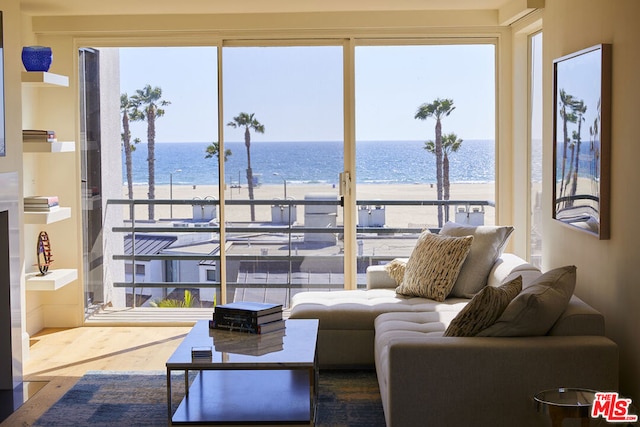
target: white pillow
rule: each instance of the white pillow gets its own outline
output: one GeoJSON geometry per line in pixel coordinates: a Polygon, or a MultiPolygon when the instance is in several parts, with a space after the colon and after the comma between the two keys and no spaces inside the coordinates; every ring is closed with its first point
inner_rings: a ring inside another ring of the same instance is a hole
{"type": "Polygon", "coordinates": [[[545,273],[527,285],[514,300],[510,303],[496,322],[491,326],[477,334],[477,336],[545,336],[567,307],[574,290],[576,281],[576,266],[565,266],[545,273]]]}
{"type": "Polygon", "coordinates": [[[450,295],[457,297],[470,298],[486,286],[488,277],[495,262],[501,255],[508,240],[514,229],[510,226],[466,226],[448,221],[440,231],[441,235],[460,237],[470,235],[474,237],[473,243],[450,295]]]}
{"type": "Polygon", "coordinates": [[[459,237],[443,236],[426,231],[421,234],[411,255],[406,265],[404,277],[402,283],[396,288],[396,292],[401,295],[422,297],[431,299],[441,302],[449,295],[473,241],[473,236],[459,237]]]}

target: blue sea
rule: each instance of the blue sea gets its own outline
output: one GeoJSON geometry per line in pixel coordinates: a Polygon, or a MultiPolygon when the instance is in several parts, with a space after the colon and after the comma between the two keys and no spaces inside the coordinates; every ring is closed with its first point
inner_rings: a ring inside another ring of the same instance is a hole
{"type": "MultiPolygon", "coordinates": [[[[258,175],[259,182],[265,184],[281,184],[283,178],[292,183],[337,183],[339,174],[343,169],[343,142],[252,142],[251,147],[251,158],[254,175],[258,175]]],[[[356,161],[357,183],[389,184],[436,183],[435,157],[424,149],[424,141],[367,141],[356,143],[356,161]]],[[[195,142],[191,143],[156,143],[156,185],[169,184],[171,175],[174,184],[217,185],[217,158],[205,159],[205,152],[209,143],[195,142]]],[[[450,182],[455,183],[483,183],[495,181],[495,144],[493,140],[465,140],[458,151],[449,155],[450,165],[450,182]]],[[[233,152],[224,166],[227,184],[246,183],[247,153],[243,142],[230,142],[225,146],[233,152]]],[[[137,185],[148,183],[147,156],[147,145],[142,143],[137,145],[132,157],[133,165],[133,182],[137,185]]],[[[123,183],[126,184],[126,173],[123,154],[122,169],[123,183]]]]}

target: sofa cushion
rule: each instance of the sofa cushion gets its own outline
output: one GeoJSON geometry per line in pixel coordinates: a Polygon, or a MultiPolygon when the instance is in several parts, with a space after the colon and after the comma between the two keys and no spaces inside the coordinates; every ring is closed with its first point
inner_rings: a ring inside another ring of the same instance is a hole
{"type": "Polygon", "coordinates": [[[537,279],[525,286],[521,293],[507,306],[503,313],[493,325],[480,332],[476,336],[536,336],[545,335],[559,318],[566,308],[575,288],[576,266],[566,266],[549,271],[541,275],[537,279]]]}
{"type": "Polygon", "coordinates": [[[485,286],[490,272],[496,261],[501,255],[508,240],[514,229],[510,226],[467,226],[448,221],[441,230],[440,235],[459,237],[466,236],[474,236],[473,243],[452,290],[451,295],[458,297],[464,297],[471,298],[485,286]]]}
{"type": "Polygon", "coordinates": [[[401,295],[422,297],[431,299],[441,302],[445,300],[453,286],[473,241],[473,236],[459,237],[443,236],[425,231],[420,236],[406,266],[403,282],[396,288],[396,292],[401,295]]]}
{"type": "Polygon", "coordinates": [[[445,331],[444,336],[474,336],[479,332],[495,323],[508,305],[518,294],[522,289],[522,279],[519,275],[518,277],[507,283],[499,287],[485,287],[477,294],[473,298],[460,312],[452,321],[445,331]]]}
{"type": "Polygon", "coordinates": [[[385,271],[394,279],[397,285],[401,285],[405,273],[407,261],[406,259],[395,258],[384,266],[385,271]]]}
{"type": "MultiPolygon", "coordinates": [[[[320,329],[345,330],[374,330],[374,321],[380,314],[387,313],[416,312],[416,313],[441,312],[451,313],[449,321],[468,303],[469,299],[449,298],[443,302],[439,302],[429,299],[413,297],[405,297],[397,294],[392,287],[385,289],[361,290],[319,291],[301,292],[292,297],[292,308],[289,318],[312,318],[319,319],[320,329]]],[[[442,331],[447,327],[443,326],[442,331]]]]}

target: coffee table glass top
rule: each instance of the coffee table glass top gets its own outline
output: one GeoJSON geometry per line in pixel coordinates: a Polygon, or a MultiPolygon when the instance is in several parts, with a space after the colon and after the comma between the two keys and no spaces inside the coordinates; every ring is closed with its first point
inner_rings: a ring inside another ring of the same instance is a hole
{"type": "Polygon", "coordinates": [[[318,319],[290,319],[285,321],[285,329],[263,334],[249,334],[244,332],[210,329],[208,321],[198,321],[166,363],[167,368],[174,369],[197,369],[201,367],[205,369],[240,369],[244,368],[259,369],[262,365],[266,368],[272,368],[274,364],[281,364],[288,367],[304,367],[313,366],[315,358],[318,327],[318,319]],[[192,360],[191,350],[195,347],[210,347],[212,351],[212,360],[192,360]]]}
{"type": "Polygon", "coordinates": [[[586,389],[566,388],[559,388],[557,389],[546,390],[536,394],[535,399],[538,402],[544,404],[558,406],[583,407],[590,407],[595,399],[595,391],[586,389]]]}

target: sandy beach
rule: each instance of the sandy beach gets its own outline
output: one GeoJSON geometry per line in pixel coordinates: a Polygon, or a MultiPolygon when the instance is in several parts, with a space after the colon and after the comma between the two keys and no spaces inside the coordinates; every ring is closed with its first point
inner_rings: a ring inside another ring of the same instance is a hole
{"type": "MultiPolygon", "coordinates": [[[[436,200],[436,185],[424,184],[358,184],[355,189],[358,200],[376,201],[381,200],[436,200]]],[[[437,226],[437,212],[435,206],[418,206],[414,207],[398,206],[385,206],[385,225],[389,227],[430,226],[437,226]]],[[[156,200],[187,200],[211,198],[218,198],[218,187],[203,185],[162,185],[156,187],[156,200]]],[[[495,183],[464,184],[452,184],[450,200],[495,200],[495,183]]],[[[329,184],[297,184],[287,183],[287,199],[304,200],[308,194],[319,193],[338,196],[338,189],[329,184]]],[[[158,205],[155,209],[155,220],[176,219],[190,219],[193,215],[192,205],[158,205]]],[[[262,185],[254,189],[254,199],[259,200],[275,200],[284,198],[284,185],[262,185]]],[[[227,221],[237,221],[242,222],[250,220],[249,206],[226,206],[227,221]]],[[[244,185],[240,188],[226,188],[225,197],[229,200],[248,200],[248,188],[244,185]]],[[[256,210],[256,222],[271,222],[271,205],[257,205],[256,210]]],[[[495,209],[489,206],[484,208],[484,224],[495,224],[495,209]]],[[[134,199],[146,199],[148,190],[147,185],[136,185],[134,189],[134,199]]],[[[147,206],[136,206],[136,219],[148,219],[147,206]]],[[[302,223],[304,219],[304,206],[297,206],[297,223],[302,223]]],[[[337,222],[342,224],[341,209],[339,207],[337,222]]],[[[123,188],[123,198],[126,198],[127,191],[126,184],[123,188]]],[[[450,219],[454,219],[454,207],[451,207],[450,219]]]]}

